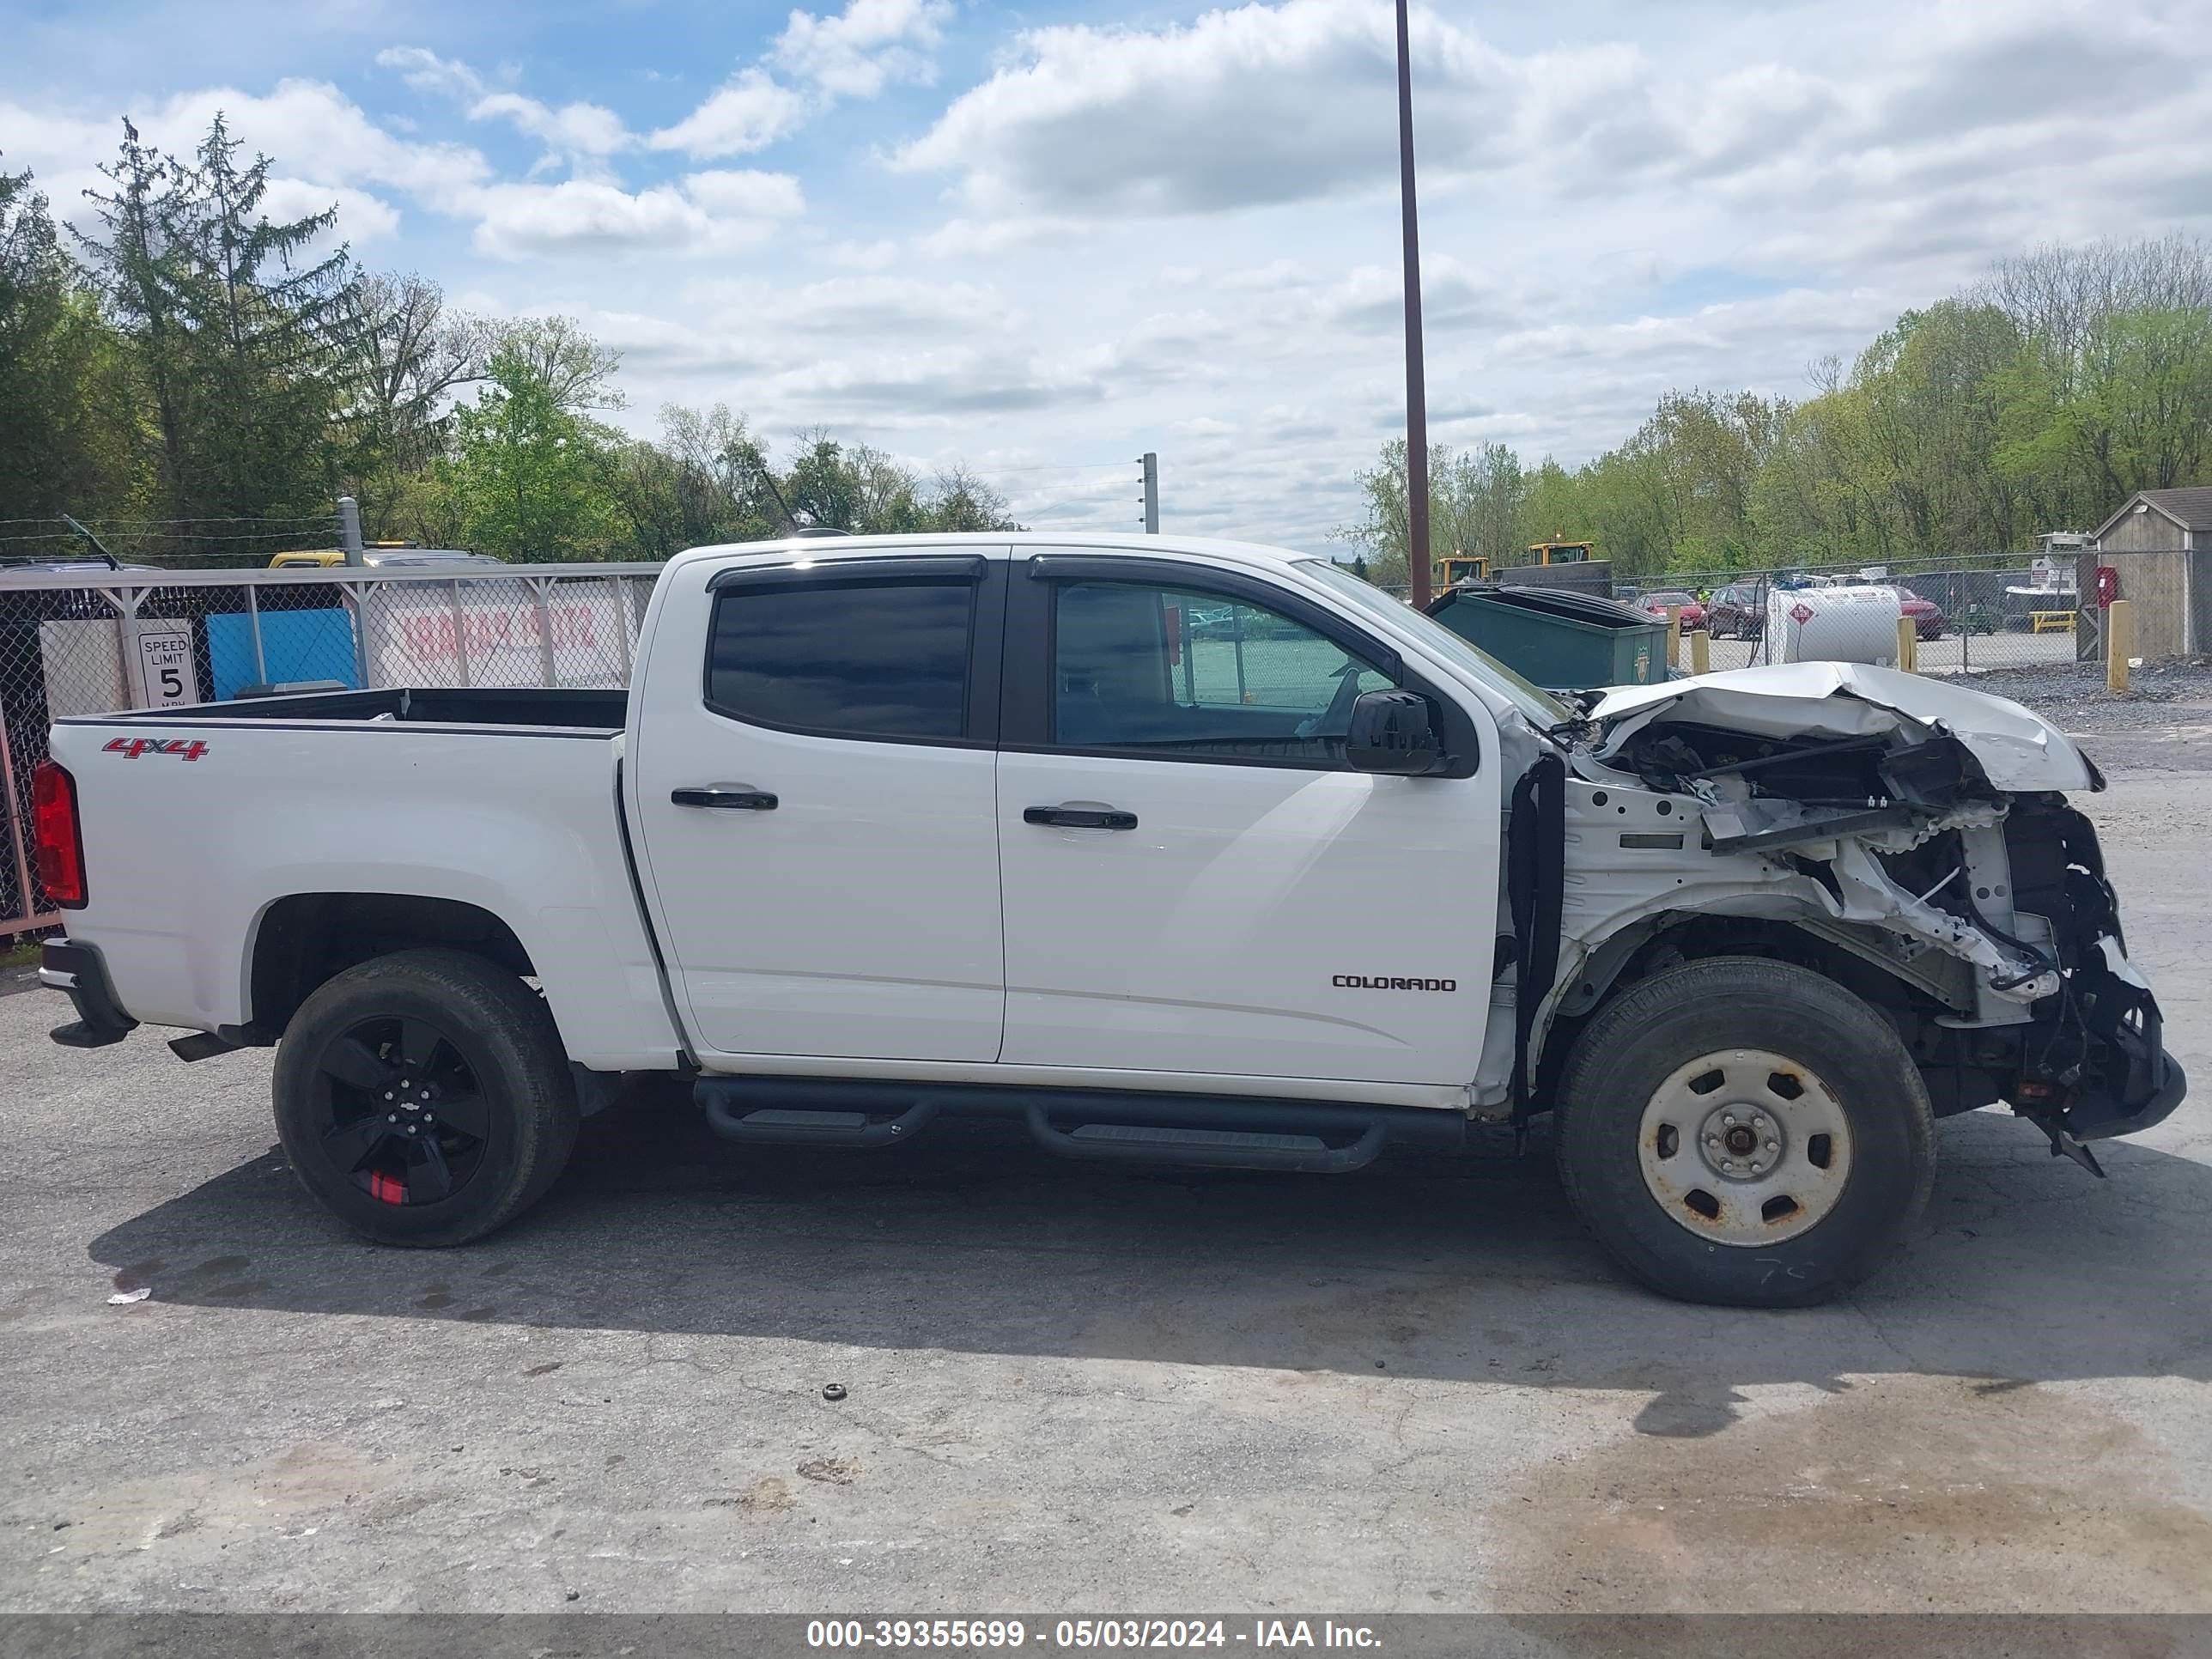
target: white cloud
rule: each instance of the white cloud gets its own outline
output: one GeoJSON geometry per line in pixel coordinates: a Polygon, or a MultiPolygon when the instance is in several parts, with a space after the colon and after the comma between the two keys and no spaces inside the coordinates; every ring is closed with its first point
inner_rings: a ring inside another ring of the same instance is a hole
{"type": "MultiPolygon", "coordinates": [[[[1395,152],[1395,41],[1388,9],[1326,0],[1291,0],[1209,12],[1193,23],[1152,31],[1067,25],[1030,30],[1018,38],[1013,61],[954,102],[928,133],[896,153],[900,168],[957,172],[966,202],[983,212],[1116,214],[1212,210],[1376,188],[1389,181],[1395,152]]],[[[1498,118],[1514,101],[1509,62],[1477,37],[1420,10],[1413,35],[1425,93],[1419,137],[1425,155],[1470,162],[1504,146],[1498,118]]]]}
{"type": "Polygon", "coordinates": [[[161,105],[140,123],[149,139],[173,151],[190,152],[219,111],[248,150],[266,152],[288,168],[315,182],[378,184],[406,191],[430,204],[479,184],[490,172],[483,156],[472,148],[449,143],[421,143],[398,138],[370,119],[356,104],[327,82],[287,79],[264,97],[224,88],[179,94],[161,105]]]}
{"type": "Polygon", "coordinates": [[[702,240],[710,231],[709,216],[678,190],[663,185],[633,193],[602,182],[571,179],[550,185],[507,184],[481,192],[475,243],[479,250],[495,258],[519,258],[550,254],[605,254],[684,247],[702,240]]]}
{"type": "Polygon", "coordinates": [[[651,134],[650,143],[655,149],[675,149],[700,160],[747,154],[767,146],[801,125],[807,109],[804,99],[756,67],[743,70],[710,96],[683,120],[651,134]]]}
{"type": "Polygon", "coordinates": [[[481,78],[466,63],[441,58],[425,48],[409,46],[389,48],[379,52],[374,60],[380,67],[398,70],[408,85],[419,91],[445,94],[458,99],[480,98],[486,89],[481,78]]]}
{"type": "MultiPolygon", "coordinates": [[[[2036,139],[2065,132],[2064,167],[2173,138],[2205,72],[2209,37],[2182,38],[2154,26],[2155,5],[2093,7],[2082,0],[2018,0],[2004,6],[1939,0],[1911,27],[1912,52],[1890,50],[1905,20],[1877,3],[1856,27],[1808,13],[1786,34],[1723,16],[1708,38],[1623,40],[1562,27],[1572,46],[1516,55],[1425,6],[1413,11],[1417,136],[1427,209],[1465,195],[1558,208],[1674,192],[1694,198],[1733,191],[1808,227],[1862,205],[1877,213],[1899,196],[1898,182],[1960,165],[1967,149],[1984,186],[2035,170],[2036,139]],[[2087,101],[2081,88],[2128,77],[2128,65],[2156,56],[2161,74],[2130,101],[2087,101]]],[[[966,216],[1002,224],[1001,239],[1132,216],[1194,215],[1336,198],[1386,199],[1395,191],[1395,49],[1387,9],[1328,0],[1284,0],[1210,11],[1190,23],[1150,29],[1060,25],[1022,32],[1000,67],[891,158],[897,169],[949,174],[966,216]]],[[[2154,194],[2160,174],[2145,167],[2134,188],[2154,194]]]]}
{"type": "Polygon", "coordinates": [[[269,179],[261,210],[269,219],[280,222],[309,216],[335,206],[337,210],[334,239],[349,245],[356,252],[390,238],[398,232],[401,221],[398,210],[370,191],[345,186],[324,185],[293,178],[273,176],[269,179]]]}
{"type": "Polygon", "coordinates": [[[848,269],[866,270],[883,270],[901,263],[906,258],[906,252],[900,243],[888,237],[865,242],[847,240],[833,243],[824,250],[824,257],[834,264],[848,269]]]}
{"type": "Polygon", "coordinates": [[[588,156],[606,156],[633,146],[636,141],[613,112],[598,105],[578,101],[554,109],[538,100],[511,93],[490,94],[475,103],[468,112],[471,119],[506,118],[527,136],[538,138],[556,151],[588,156]]]}
{"type": "Polygon", "coordinates": [[[851,0],[842,13],[824,17],[794,9],[770,54],[779,68],[834,96],[868,99],[877,96],[887,83],[896,81],[928,82],[935,76],[934,52],[952,9],[950,0],[851,0]]]}
{"type": "Polygon", "coordinates": [[[704,211],[715,215],[762,218],[787,218],[799,216],[805,209],[799,180],[788,174],[757,171],[722,169],[702,171],[687,175],[684,181],[685,191],[704,211]]]}
{"type": "Polygon", "coordinates": [[[613,110],[581,100],[556,107],[513,91],[491,91],[483,77],[465,62],[441,58],[423,47],[391,47],[379,52],[375,61],[381,67],[398,70],[409,86],[421,92],[449,97],[463,105],[471,121],[502,120],[546,146],[539,167],[564,163],[579,175],[604,180],[606,158],[638,146],[639,141],[613,110]]]}
{"type": "Polygon", "coordinates": [[[935,76],[934,52],[952,9],[950,0],[849,0],[842,11],[830,15],[791,10],[784,29],[761,62],[742,68],[682,120],[653,132],[649,142],[654,149],[679,150],[697,161],[750,153],[773,143],[841,99],[871,99],[893,82],[929,83],[935,76]],[[779,80],[765,64],[782,71],[788,80],[779,80]]]}
{"type": "Polygon", "coordinates": [[[502,259],[562,256],[579,258],[681,253],[742,247],[764,240],[771,222],[803,213],[804,200],[796,180],[785,174],[709,170],[688,175],[679,185],[661,185],[633,192],[605,181],[572,179],[556,185],[504,184],[476,193],[470,204],[479,216],[473,243],[482,252],[502,259]]]}

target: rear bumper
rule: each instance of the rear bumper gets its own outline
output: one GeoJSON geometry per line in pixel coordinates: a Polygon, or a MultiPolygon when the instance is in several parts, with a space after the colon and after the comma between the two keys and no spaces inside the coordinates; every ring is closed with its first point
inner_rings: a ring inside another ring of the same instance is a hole
{"type": "Polygon", "coordinates": [[[139,1023],[122,1011],[117,1001],[104,962],[95,947],[64,939],[49,939],[43,945],[39,977],[41,984],[68,994],[77,1015],[76,1020],[52,1030],[52,1039],[64,1046],[87,1048],[107,1046],[121,1041],[139,1023]]]}

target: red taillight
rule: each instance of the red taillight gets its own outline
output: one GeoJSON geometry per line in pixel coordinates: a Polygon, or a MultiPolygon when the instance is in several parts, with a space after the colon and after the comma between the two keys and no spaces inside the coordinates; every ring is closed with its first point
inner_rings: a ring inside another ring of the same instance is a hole
{"type": "Polygon", "coordinates": [[[33,823],[39,878],[50,902],[63,908],[82,908],[87,902],[82,841],[73,777],[64,769],[50,760],[38,763],[33,775],[33,823]]]}

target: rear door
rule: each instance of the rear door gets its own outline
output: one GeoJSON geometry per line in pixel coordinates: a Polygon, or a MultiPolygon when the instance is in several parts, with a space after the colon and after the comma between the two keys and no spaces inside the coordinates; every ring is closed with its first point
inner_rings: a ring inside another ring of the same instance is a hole
{"type": "Polygon", "coordinates": [[[692,566],[669,578],[703,587],[663,596],[635,731],[629,788],[659,930],[696,1039],[714,1054],[992,1061],[1002,1038],[1003,967],[994,774],[1004,548],[920,556],[801,556],[774,565],[692,566]]]}
{"type": "Polygon", "coordinates": [[[1475,1077],[1487,1014],[1498,879],[1499,807],[1495,728],[1486,709],[1425,684],[1391,647],[1310,599],[1255,577],[1164,560],[1050,556],[1012,566],[999,798],[1008,994],[1004,1060],[1011,1064],[1402,1084],[1464,1084],[1475,1077]],[[1363,691],[1403,684],[1431,694],[1463,775],[1399,779],[1352,771],[1343,756],[1352,700],[1363,691]]]}

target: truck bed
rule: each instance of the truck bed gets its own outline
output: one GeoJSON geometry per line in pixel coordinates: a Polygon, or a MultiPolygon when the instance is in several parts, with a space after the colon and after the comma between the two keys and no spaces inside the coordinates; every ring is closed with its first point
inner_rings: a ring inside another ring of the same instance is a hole
{"type": "Polygon", "coordinates": [[[559,1020],[573,1060],[610,1072],[674,1065],[677,1047],[626,857],[618,793],[627,693],[619,690],[396,689],[319,693],[58,720],[52,729],[52,758],[70,774],[82,820],[87,898],[69,928],[100,949],[122,1008],[145,1024],[209,1031],[254,1026],[257,953],[264,939],[323,927],[326,916],[372,914],[385,896],[471,914],[473,927],[510,932],[559,1020]]]}
{"type": "Polygon", "coordinates": [[[181,708],[159,708],[79,718],[88,722],[138,720],[173,725],[181,721],[313,721],[319,724],[381,722],[466,727],[536,727],[616,733],[625,726],[629,694],[626,690],[489,688],[402,688],[335,691],[232,701],[181,708]]]}

